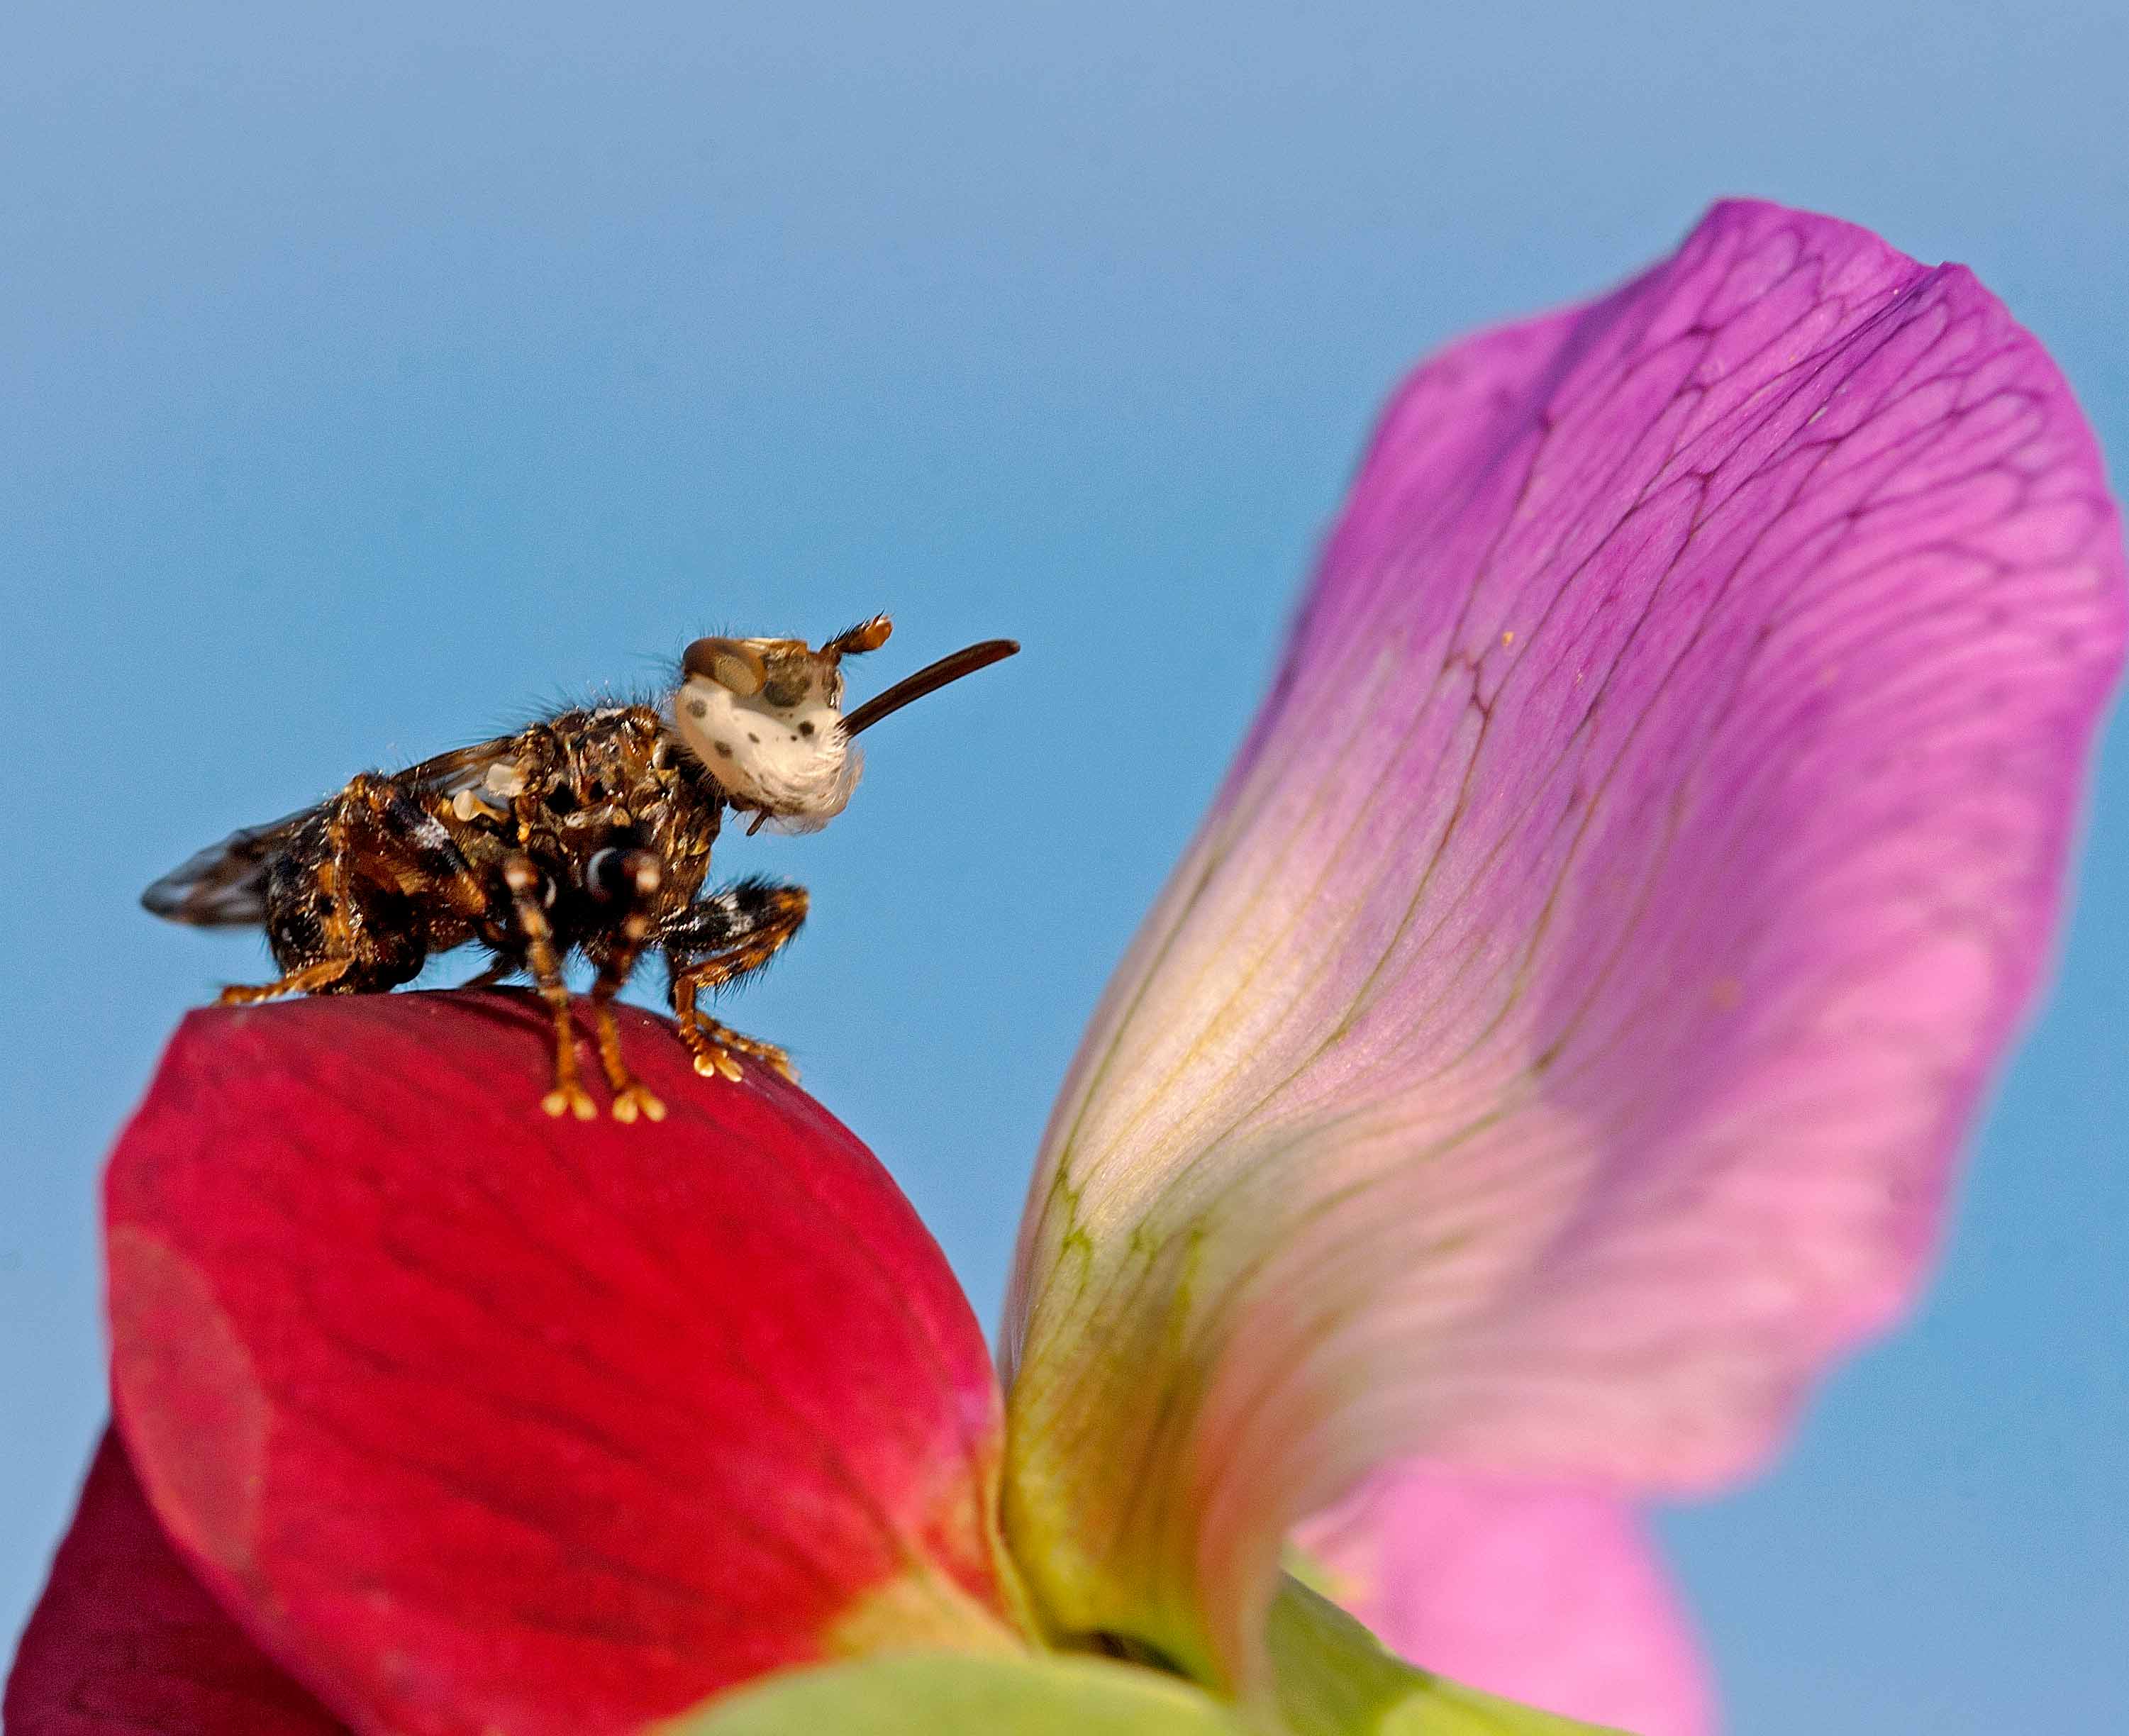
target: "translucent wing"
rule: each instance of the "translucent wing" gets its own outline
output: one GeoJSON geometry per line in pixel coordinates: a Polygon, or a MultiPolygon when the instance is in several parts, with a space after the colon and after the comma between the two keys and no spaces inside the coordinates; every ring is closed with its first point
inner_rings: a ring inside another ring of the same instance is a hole
{"type": "Polygon", "coordinates": [[[222,927],[260,926],[264,921],[267,879],[272,859],[284,849],[299,827],[318,811],[312,806],[266,825],[239,830],[221,842],[199,852],[149,887],[141,896],[142,906],[155,915],[191,925],[222,927]]]}
{"type": "Polygon", "coordinates": [[[448,795],[482,786],[492,768],[515,761],[522,738],[508,735],[448,752],[420,763],[398,775],[393,781],[412,793],[448,795]]]}
{"type": "MultiPolygon", "coordinates": [[[[216,927],[260,926],[264,923],[267,882],[272,858],[286,849],[300,827],[320,811],[315,805],[263,825],[242,829],[190,858],[146,889],[141,900],[154,915],[191,925],[216,927]]],[[[410,792],[449,795],[481,784],[493,766],[509,760],[518,738],[507,735],[441,754],[397,774],[392,781],[410,792]]]]}

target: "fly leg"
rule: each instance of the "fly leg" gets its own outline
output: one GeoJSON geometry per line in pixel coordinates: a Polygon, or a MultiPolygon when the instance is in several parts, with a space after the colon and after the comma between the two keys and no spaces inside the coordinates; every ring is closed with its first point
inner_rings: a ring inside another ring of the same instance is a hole
{"type": "Polygon", "coordinates": [[[529,856],[514,851],[503,862],[503,878],[513,901],[517,925],[524,940],[527,965],[553,1020],[555,1049],[552,1089],[542,1098],[542,1108],[551,1116],[571,1113],[582,1120],[596,1115],[594,1103],[579,1082],[568,988],[554,947],[552,930],[538,894],[541,874],[529,856]]]}
{"type": "Polygon", "coordinates": [[[652,933],[655,920],[649,908],[664,882],[659,858],[649,850],[608,849],[594,854],[585,871],[585,884],[592,897],[624,912],[608,938],[584,948],[598,968],[590,996],[599,1058],[613,1094],[611,1111],[615,1120],[632,1123],[639,1115],[656,1122],[666,1115],[665,1104],[631,1075],[624,1061],[612,1006],[612,1000],[628,979],[652,933]]]}
{"type": "Polygon", "coordinates": [[[340,845],[335,854],[347,875],[392,887],[403,894],[435,900],[476,926],[487,919],[489,901],[487,889],[442,821],[389,779],[365,773],[351,780],[336,802],[340,829],[336,837],[333,819],[328,821],[328,835],[340,845]]]}
{"type": "Polygon", "coordinates": [[[471,924],[484,921],[488,898],[472,868],[444,825],[388,778],[366,773],[354,778],[322,809],[323,849],[286,894],[269,893],[269,930],[284,974],[271,985],[231,985],[219,996],[220,1005],[243,1005],[291,993],[382,990],[415,976],[426,954],[426,939],[402,919],[383,919],[374,911],[381,893],[395,901],[432,899],[471,924]],[[276,896],[285,896],[288,905],[276,911],[276,896]]]}
{"type": "Polygon", "coordinates": [[[698,997],[759,969],[796,934],[806,915],[809,900],[803,888],[750,878],[707,895],[668,917],[659,925],[658,937],[671,972],[673,1005],[680,1036],[693,1055],[696,1070],[705,1076],[716,1073],[734,1081],[742,1077],[738,1055],[751,1055],[791,1080],[797,1075],[783,1049],[742,1035],[700,1012],[698,997]]]}
{"type": "Polygon", "coordinates": [[[307,993],[326,987],[346,974],[355,962],[350,957],[327,958],[291,971],[273,983],[261,985],[232,984],[223,988],[217,996],[217,1004],[226,1006],[250,1004],[289,994],[307,993]]]}

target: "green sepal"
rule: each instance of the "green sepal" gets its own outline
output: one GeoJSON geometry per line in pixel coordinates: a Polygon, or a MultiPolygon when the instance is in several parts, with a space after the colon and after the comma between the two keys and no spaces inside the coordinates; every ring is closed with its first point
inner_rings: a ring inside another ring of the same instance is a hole
{"type": "Polygon", "coordinates": [[[1622,1736],[1482,1693],[1410,1665],[1392,1655],[1357,1619],[1295,1578],[1285,1577],[1271,1606],[1265,1633],[1279,1723],[1291,1736],[1622,1736]]]}
{"type": "Polygon", "coordinates": [[[773,1677],[659,1727],[659,1736],[1250,1736],[1232,1711],[1184,1680],[1131,1665],[1079,1656],[925,1653],[878,1656],[773,1677]]]}
{"type": "Polygon", "coordinates": [[[1083,1655],[952,1653],[891,1653],[772,1676],[659,1726],[655,1736],[1622,1736],[1466,1687],[1396,1659],[1358,1620],[1296,1579],[1285,1577],[1269,1612],[1266,1633],[1272,1689],[1269,1699],[1241,1709],[1216,1699],[1185,1679],[1152,1668],[1083,1655]]]}

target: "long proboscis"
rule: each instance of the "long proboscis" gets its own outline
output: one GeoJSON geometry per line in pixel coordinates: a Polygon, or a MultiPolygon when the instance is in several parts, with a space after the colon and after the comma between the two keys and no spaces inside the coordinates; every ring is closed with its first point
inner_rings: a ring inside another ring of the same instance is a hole
{"type": "Polygon", "coordinates": [[[1020,648],[1017,641],[1000,639],[977,643],[943,658],[900,681],[869,700],[841,719],[841,729],[845,736],[853,737],[898,710],[961,678],[1016,654],[1020,648]]]}

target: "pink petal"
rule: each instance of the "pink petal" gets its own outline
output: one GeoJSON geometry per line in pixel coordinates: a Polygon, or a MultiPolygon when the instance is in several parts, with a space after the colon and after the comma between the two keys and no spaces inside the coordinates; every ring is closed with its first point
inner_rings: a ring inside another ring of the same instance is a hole
{"type": "Polygon", "coordinates": [[[1407,1453],[1544,1477],[1676,1489],[1719,1483],[1763,1458],[1828,1359],[1894,1318],[1917,1287],[1939,1225],[1953,1153],[2041,973],[2094,723],[2122,662],[2125,594],[2119,523],[2090,435],[2047,356],[1965,269],[1923,268],[1851,226],[1761,204],[1715,209],[1674,257],[1607,298],[1461,344],[1418,371],[1392,405],[1303,608],[1274,689],[1203,827],[1112,985],[1054,1115],[1017,1263],[1008,1516],[1060,1621],[1137,1634],[1177,1656],[1247,1673],[1280,1537],[1372,1467],[1407,1453]]]}
{"type": "Polygon", "coordinates": [[[10,1736],[338,1736],[343,1727],[255,1645],[184,1568],[155,1520],[115,1434],[106,1434],[88,1472],[74,1524],[60,1547],[46,1590],[30,1621],[10,1674],[0,1718],[10,1736]]]}
{"type": "Polygon", "coordinates": [[[1336,1508],[1303,1526],[1297,1539],[1331,1581],[1327,1588],[1389,1647],[1414,1663],[1506,1697],[1641,1736],[1706,1736],[1714,1727],[1707,1686],[1688,1619],[1636,1514],[1603,1490],[1487,1477],[1414,1460],[1377,1472],[1336,1508]]]}

